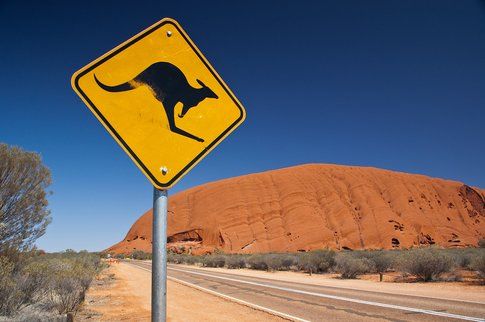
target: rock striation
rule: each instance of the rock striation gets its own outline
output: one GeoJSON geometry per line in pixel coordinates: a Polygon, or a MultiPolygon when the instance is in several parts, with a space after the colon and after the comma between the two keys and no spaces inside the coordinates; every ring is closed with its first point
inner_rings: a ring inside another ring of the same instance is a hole
{"type": "MultiPolygon", "coordinates": [[[[476,246],[479,239],[485,238],[485,191],[459,182],[366,167],[319,164],[309,164],[227,179],[202,185],[177,194],[169,198],[168,246],[177,252],[206,253],[218,249],[228,253],[286,252],[306,251],[328,247],[334,249],[391,249],[434,244],[444,247],[476,246]]],[[[141,216],[130,229],[124,240],[105,251],[113,253],[130,253],[135,250],[151,251],[151,227],[152,215],[151,210],[141,216]]]]}

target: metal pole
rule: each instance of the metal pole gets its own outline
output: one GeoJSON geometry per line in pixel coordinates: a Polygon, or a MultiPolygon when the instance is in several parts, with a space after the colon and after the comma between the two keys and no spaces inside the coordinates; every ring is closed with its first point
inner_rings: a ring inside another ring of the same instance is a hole
{"type": "Polygon", "coordinates": [[[166,317],[167,269],[167,254],[166,250],[167,236],[167,220],[168,194],[167,190],[159,190],[154,187],[153,206],[153,219],[152,242],[152,289],[151,308],[152,306],[151,318],[152,322],[166,322],[166,317]]]}

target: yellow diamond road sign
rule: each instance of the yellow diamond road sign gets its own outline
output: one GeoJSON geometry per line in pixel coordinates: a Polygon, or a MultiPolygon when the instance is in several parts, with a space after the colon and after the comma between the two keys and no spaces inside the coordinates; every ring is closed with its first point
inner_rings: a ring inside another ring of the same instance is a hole
{"type": "Polygon", "coordinates": [[[172,186],[199,161],[205,156],[231,132],[245,120],[245,109],[177,22],[171,19],[163,19],[89,64],[75,73],[72,78],[72,87],[98,119],[155,186],[160,189],[166,189],[172,186]]]}

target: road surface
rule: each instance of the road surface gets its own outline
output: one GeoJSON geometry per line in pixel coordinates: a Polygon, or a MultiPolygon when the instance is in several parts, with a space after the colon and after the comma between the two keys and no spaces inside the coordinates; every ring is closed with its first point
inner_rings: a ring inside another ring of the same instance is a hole
{"type": "MultiPolygon", "coordinates": [[[[205,290],[250,306],[256,307],[295,321],[443,321],[485,321],[485,303],[393,294],[290,282],[265,278],[250,277],[226,273],[210,271],[168,264],[168,277],[173,280],[205,290]]],[[[151,270],[151,262],[130,261],[131,264],[146,270],[151,270]]]]}

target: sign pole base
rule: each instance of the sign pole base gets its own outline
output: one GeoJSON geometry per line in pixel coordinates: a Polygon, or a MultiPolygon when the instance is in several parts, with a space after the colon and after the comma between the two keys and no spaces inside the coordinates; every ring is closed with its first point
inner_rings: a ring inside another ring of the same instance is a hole
{"type": "Polygon", "coordinates": [[[166,309],[167,279],[167,253],[166,249],[167,239],[167,220],[168,198],[168,191],[154,188],[153,201],[152,248],[152,284],[151,309],[152,307],[151,318],[151,322],[165,322],[167,314],[166,309]]]}

